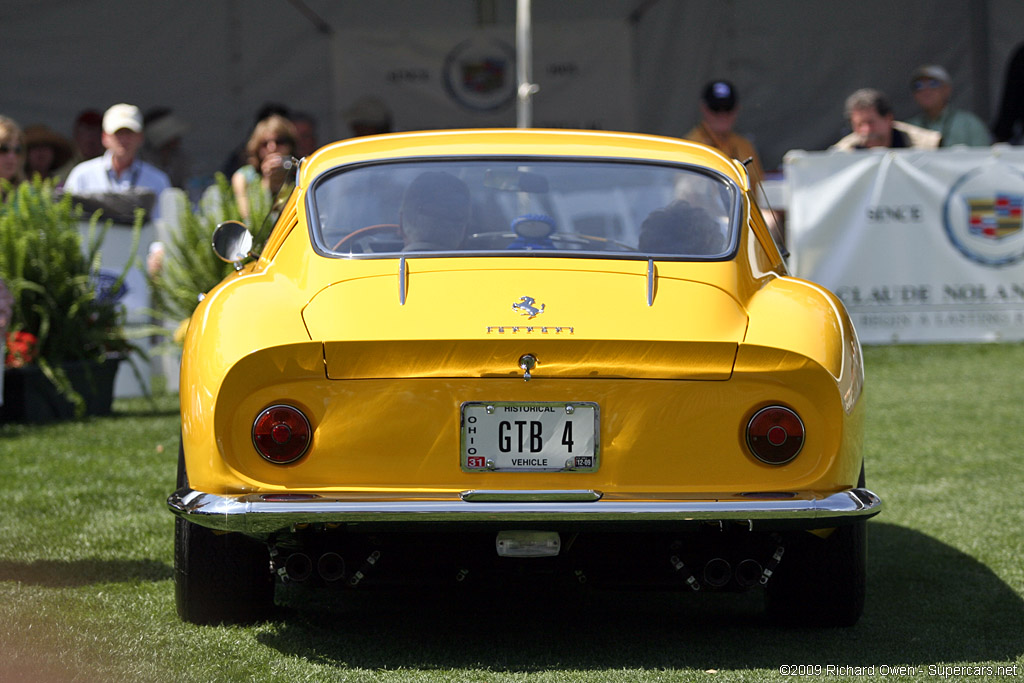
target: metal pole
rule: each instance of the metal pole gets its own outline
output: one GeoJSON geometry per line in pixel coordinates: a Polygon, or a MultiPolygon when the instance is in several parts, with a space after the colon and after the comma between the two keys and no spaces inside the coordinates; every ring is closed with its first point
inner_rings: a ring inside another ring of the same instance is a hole
{"type": "Polygon", "coordinates": [[[539,86],[531,82],[532,74],[531,9],[531,0],[517,0],[516,34],[517,76],[518,83],[517,94],[517,128],[528,128],[532,126],[532,96],[539,90],[539,86]]]}

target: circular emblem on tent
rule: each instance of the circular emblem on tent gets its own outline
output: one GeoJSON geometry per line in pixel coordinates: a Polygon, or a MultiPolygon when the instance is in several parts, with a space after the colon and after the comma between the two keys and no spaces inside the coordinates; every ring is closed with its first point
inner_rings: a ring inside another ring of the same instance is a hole
{"type": "Polygon", "coordinates": [[[997,267],[1015,263],[1024,258],[1024,174],[1012,167],[1004,164],[990,164],[972,170],[959,178],[953,185],[945,200],[943,212],[944,229],[952,244],[966,257],[981,264],[997,267]]]}
{"type": "Polygon", "coordinates": [[[446,57],[443,72],[444,85],[449,95],[461,105],[475,111],[494,111],[511,103],[516,93],[514,52],[510,46],[499,40],[478,38],[465,41],[456,46],[446,57]]]}

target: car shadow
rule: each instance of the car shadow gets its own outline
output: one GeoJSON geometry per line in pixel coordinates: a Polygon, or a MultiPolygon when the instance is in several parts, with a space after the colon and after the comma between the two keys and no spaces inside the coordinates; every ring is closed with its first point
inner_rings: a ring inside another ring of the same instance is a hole
{"type": "Polygon", "coordinates": [[[279,593],[280,619],[275,628],[258,633],[257,640],[281,653],[343,668],[385,669],[390,668],[448,669],[465,667],[514,672],[627,668],[772,669],[797,663],[848,666],[918,666],[951,661],[1013,661],[1024,652],[1024,601],[992,571],[969,556],[922,533],[896,525],[869,522],[868,597],[864,615],[855,628],[778,628],[763,616],[760,591],[736,594],[588,591],[573,594],[512,590],[498,586],[469,598],[452,590],[339,592],[298,587],[279,593]]]}
{"type": "Polygon", "coordinates": [[[165,563],[154,560],[111,560],[86,559],[72,561],[50,560],[39,560],[31,562],[0,561],[0,581],[15,581],[28,585],[59,588],[82,586],[103,583],[141,581],[149,581],[153,582],[167,580],[173,577],[173,569],[165,563]]]}

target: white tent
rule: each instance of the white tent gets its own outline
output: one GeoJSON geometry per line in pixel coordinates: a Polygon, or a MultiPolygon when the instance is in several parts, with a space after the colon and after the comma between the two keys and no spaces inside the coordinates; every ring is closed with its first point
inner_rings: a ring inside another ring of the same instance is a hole
{"type": "MultiPolygon", "coordinates": [[[[1014,47],[1024,39],[1024,3],[1014,0],[863,0],[853,3],[795,0],[533,0],[535,125],[612,125],[652,133],[681,136],[696,122],[698,92],[709,78],[730,78],[740,92],[739,130],[753,137],[768,168],[777,167],[787,149],[822,149],[839,137],[845,96],[859,87],[877,87],[890,94],[899,117],[914,111],[907,83],[912,69],[923,63],[943,63],[955,80],[954,103],[991,120],[1000,99],[1005,64],[1014,47]],[[573,116],[545,116],[545,106],[578,107],[573,116]],[[558,51],[557,62],[545,57],[558,51]]],[[[0,6],[0,56],[5,64],[0,111],[25,125],[44,123],[67,135],[77,111],[128,100],[144,109],[170,107],[192,127],[185,141],[199,175],[217,171],[231,149],[248,136],[259,105],[272,100],[312,114],[319,120],[322,142],[349,135],[341,113],[362,94],[352,75],[378,74],[390,46],[403,48],[402,69],[385,71],[380,84],[385,99],[406,87],[393,106],[395,129],[466,125],[467,115],[420,120],[424,111],[408,88],[410,80],[441,78],[428,65],[437,55],[416,53],[425,44],[450,55],[460,35],[495,34],[514,45],[516,0],[186,0],[174,3],[143,3],[118,0],[6,0],[0,6]]],[[[516,125],[513,100],[479,118],[479,125],[516,125]]]]}

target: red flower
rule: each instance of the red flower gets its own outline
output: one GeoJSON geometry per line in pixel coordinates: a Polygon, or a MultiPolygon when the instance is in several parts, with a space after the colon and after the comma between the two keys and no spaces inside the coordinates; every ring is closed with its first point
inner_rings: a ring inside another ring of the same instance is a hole
{"type": "Polygon", "coordinates": [[[36,352],[37,338],[33,335],[23,331],[11,333],[6,334],[7,355],[5,361],[5,367],[14,368],[22,367],[31,363],[35,360],[36,352]]]}

